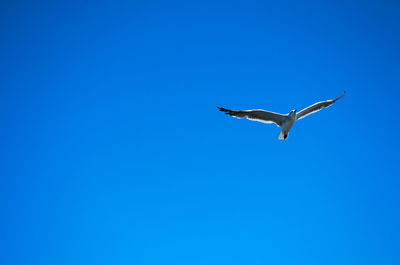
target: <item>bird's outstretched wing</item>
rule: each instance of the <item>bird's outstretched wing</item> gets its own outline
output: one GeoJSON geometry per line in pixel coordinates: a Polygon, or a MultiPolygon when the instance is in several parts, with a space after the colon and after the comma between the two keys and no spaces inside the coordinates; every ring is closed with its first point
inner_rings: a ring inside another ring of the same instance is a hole
{"type": "Polygon", "coordinates": [[[344,93],[340,96],[334,99],[318,102],[304,109],[297,113],[297,120],[301,119],[305,117],[322,109],[322,108],[326,108],[330,106],[334,103],[341,98],[345,96],[346,92],[345,90],[344,93]]]}
{"type": "Polygon", "coordinates": [[[279,126],[281,126],[287,116],[276,113],[263,110],[242,110],[236,111],[218,107],[218,109],[228,115],[233,116],[239,118],[243,118],[245,117],[250,120],[257,121],[265,123],[274,123],[279,126]]]}

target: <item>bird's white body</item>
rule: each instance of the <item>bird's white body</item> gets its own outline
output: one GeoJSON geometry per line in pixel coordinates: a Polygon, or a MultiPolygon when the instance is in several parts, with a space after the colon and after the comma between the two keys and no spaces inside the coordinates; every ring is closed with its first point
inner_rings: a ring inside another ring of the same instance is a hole
{"type": "Polygon", "coordinates": [[[287,139],[289,132],[297,120],[301,119],[324,108],[326,108],[330,106],[340,98],[344,97],[345,91],[341,96],[334,99],[318,102],[298,112],[295,110],[290,111],[289,114],[285,115],[259,109],[251,110],[240,110],[236,111],[223,108],[218,109],[228,115],[239,118],[243,118],[245,117],[248,119],[265,123],[274,123],[282,128],[279,137],[282,140],[287,139]]]}
{"type": "Polygon", "coordinates": [[[292,128],[296,121],[296,115],[292,116],[288,115],[287,119],[284,121],[281,127],[282,129],[279,135],[278,139],[283,140],[287,138],[289,134],[290,129],[292,128]]]}

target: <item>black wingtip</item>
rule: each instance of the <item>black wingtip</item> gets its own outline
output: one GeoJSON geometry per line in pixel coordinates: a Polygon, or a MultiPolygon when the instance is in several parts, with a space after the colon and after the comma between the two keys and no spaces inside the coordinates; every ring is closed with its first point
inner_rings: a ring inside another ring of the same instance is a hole
{"type": "Polygon", "coordinates": [[[232,111],[230,110],[222,107],[218,107],[217,105],[217,107],[220,111],[227,112],[232,111]]]}
{"type": "Polygon", "coordinates": [[[217,107],[219,106],[216,107],[221,111],[225,113],[224,114],[232,116],[234,115],[232,110],[221,107],[217,107]]]}

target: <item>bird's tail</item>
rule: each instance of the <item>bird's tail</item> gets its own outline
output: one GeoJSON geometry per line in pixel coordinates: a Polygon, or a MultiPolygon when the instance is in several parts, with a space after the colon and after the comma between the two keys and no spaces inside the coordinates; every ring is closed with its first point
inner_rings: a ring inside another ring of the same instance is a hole
{"type": "Polygon", "coordinates": [[[286,140],[288,137],[289,133],[283,130],[282,130],[279,135],[278,139],[281,140],[286,140]]]}

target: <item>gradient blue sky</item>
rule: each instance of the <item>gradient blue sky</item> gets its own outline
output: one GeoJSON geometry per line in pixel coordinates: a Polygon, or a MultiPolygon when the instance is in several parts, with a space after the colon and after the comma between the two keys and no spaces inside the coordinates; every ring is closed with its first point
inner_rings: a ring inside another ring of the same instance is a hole
{"type": "Polygon", "coordinates": [[[198,264],[345,265],[400,264],[399,126],[400,50],[400,5],[398,1],[79,1],[3,1],[0,5],[1,46],[0,105],[1,116],[0,241],[0,263],[5,265],[124,264],[147,265],[165,264],[178,265],[198,264]],[[277,141],[279,130],[276,126],[229,118],[216,110],[216,105],[237,109],[263,108],[282,113],[305,107],[317,101],[339,96],[346,89],[348,95],[331,107],[297,123],[287,141],[277,141]]]}

